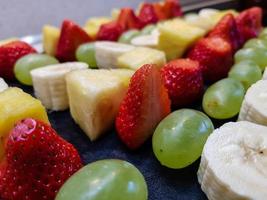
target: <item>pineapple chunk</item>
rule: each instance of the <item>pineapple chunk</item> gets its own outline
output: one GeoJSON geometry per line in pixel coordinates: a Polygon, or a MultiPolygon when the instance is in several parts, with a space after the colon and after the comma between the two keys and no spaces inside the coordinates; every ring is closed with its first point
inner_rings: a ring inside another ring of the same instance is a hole
{"type": "Polygon", "coordinates": [[[99,30],[100,26],[111,21],[111,19],[106,17],[95,17],[97,18],[92,18],[88,20],[87,21],[84,27],[84,30],[92,37],[96,37],[97,34],[99,30]]]}
{"type": "Polygon", "coordinates": [[[45,122],[49,123],[45,108],[42,105],[40,101],[34,98],[30,95],[24,92],[20,89],[15,87],[12,87],[7,89],[0,93],[0,160],[1,158],[1,154],[3,157],[3,141],[16,122],[25,118],[31,117],[32,118],[41,120],[45,122]]]}
{"type": "Polygon", "coordinates": [[[60,30],[57,28],[49,25],[45,25],[43,28],[43,47],[45,52],[50,55],[54,56],[56,53],[57,44],[59,39],[60,34],[60,30]]]}
{"type": "Polygon", "coordinates": [[[159,39],[159,43],[158,48],[166,53],[167,60],[171,60],[182,56],[187,49],[197,40],[205,35],[205,31],[201,28],[191,25],[180,19],[175,19],[173,20],[169,20],[159,24],[158,26],[160,34],[159,39]]]}
{"type": "Polygon", "coordinates": [[[93,70],[89,69],[87,70],[70,72],[66,77],[68,95],[69,99],[70,107],[70,111],[72,116],[75,121],[88,136],[92,141],[95,140],[106,131],[112,127],[113,123],[118,111],[119,106],[127,90],[130,78],[134,72],[131,70],[121,69],[117,69],[105,70],[106,69],[93,70]]]}
{"type": "Polygon", "coordinates": [[[117,61],[118,67],[123,68],[127,68],[131,69],[136,70],[145,64],[156,64],[159,68],[163,66],[166,62],[166,60],[164,52],[154,49],[142,47],[138,47],[128,52],[123,54],[120,57],[119,56],[117,61]]]}
{"type": "Polygon", "coordinates": [[[0,46],[1,46],[14,41],[18,41],[19,39],[14,37],[13,39],[13,37],[11,38],[5,39],[0,41],[0,46]]]}

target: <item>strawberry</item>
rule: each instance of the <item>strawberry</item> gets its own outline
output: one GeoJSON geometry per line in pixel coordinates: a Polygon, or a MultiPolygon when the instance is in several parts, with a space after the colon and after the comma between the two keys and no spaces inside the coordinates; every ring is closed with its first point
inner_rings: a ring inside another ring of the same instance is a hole
{"type": "Polygon", "coordinates": [[[167,88],[169,96],[171,100],[172,106],[176,108],[190,105],[191,104],[200,98],[204,90],[202,74],[201,69],[198,62],[188,59],[177,59],[170,62],[166,64],[161,68],[161,72],[163,79],[165,83],[165,87],[167,88]]]}
{"type": "Polygon", "coordinates": [[[159,20],[160,22],[160,20],[164,20],[169,18],[169,15],[165,12],[165,8],[164,5],[166,5],[161,3],[161,2],[157,3],[154,3],[153,6],[154,9],[157,17],[159,20]]]}
{"type": "Polygon", "coordinates": [[[81,160],[77,151],[72,145],[63,139],[47,124],[43,123],[43,122],[28,118],[17,123],[9,135],[5,144],[5,148],[6,156],[0,167],[0,199],[7,200],[41,200],[54,199],[56,194],[59,189],[70,176],[82,167],[81,160]]]}
{"type": "Polygon", "coordinates": [[[127,93],[120,106],[118,114],[116,120],[116,126],[117,132],[122,141],[131,149],[135,149],[139,147],[152,135],[154,130],[160,121],[166,116],[170,113],[170,100],[169,100],[166,88],[164,87],[164,83],[161,77],[160,72],[156,66],[151,64],[148,64],[143,66],[135,72],[130,81],[130,84],[127,93]]]}
{"type": "Polygon", "coordinates": [[[143,23],[141,21],[135,14],[133,10],[134,9],[128,8],[122,8],[120,14],[118,18],[118,22],[124,30],[133,29],[141,29],[143,27],[143,23]]]}
{"type": "Polygon", "coordinates": [[[241,46],[241,40],[239,32],[237,28],[237,27],[234,16],[232,14],[228,14],[224,16],[218,23],[210,32],[208,36],[211,37],[220,37],[224,39],[229,42],[232,45],[233,51],[234,54],[241,46]]]}
{"type": "Polygon", "coordinates": [[[101,25],[101,26],[98,32],[97,36],[97,40],[117,41],[120,36],[123,32],[124,30],[122,26],[117,22],[115,21],[113,21],[106,24],[101,25]]]}
{"type": "Polygon", "coordinates": [[[145,26],[149,24],[153,24],[158,22],[159,19],[158,18],[155,10],[154,9],[153,4],[149,3],[143,3],[138,16],[141,21],[144,25],[145,26]]]}
{"type": "Polygon", "coordinates": [[[17,60],[25,55],[32,53],[36,53],[36,50],[28,44],[24,42],[20,41],[14,41],[0,46],[0,77],[11,80],[15,78],[13,70],[15,64],[17,60]]]}
{"type": "Polygon", "coordinates": [[[199,40],[191,50],[188,55],[188,59],[189,58],[193,60],[198,61],[202,69],[202,72],[204,76],[204,80],[208,82],[214,82],[223,78],[226,77],[233,63],[232,49],[231,46],[228,42],[223,39],[219,37],[207,37],[209,38],[204,38],[199,40]]]}
{"type": "Polygon", "coordinates": [[[81,44],[92,41],[90,37],[83,29],[73,22],[69,20],[64,20],[61,29],[61,31],[58,43],[56,52],[56,56],[59,60],[63,62],[70,61],[74,61],[76,60],[75,56],[75,52],[76,50],[81,44]]]}
{"type": "Polygon", "coordinates": [[[165,0],[164,5],[164,11],[166,14],[167,18],[179,17],[183,15],[182,12],[181,6],[180,5],[179,0],[165,0]]]}
{"type": "Polygon", "coordinates": [[[258,7],[255,7],[245,10],[239,14],[236,18],[236,23],[239,31],[243,40],[242,43],[243,44],[248,40],[252,38],[257,37],[260,32],[262,28],[262,9],[258,7]]]}

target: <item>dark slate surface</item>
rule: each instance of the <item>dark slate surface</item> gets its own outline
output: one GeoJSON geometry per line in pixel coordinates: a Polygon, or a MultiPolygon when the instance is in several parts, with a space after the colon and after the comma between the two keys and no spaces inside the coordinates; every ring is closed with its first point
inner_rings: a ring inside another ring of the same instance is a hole
{"type": "MultiPolygon", "coordinates": [[[[186,168],[178,170],[169,169],[160,165],[160,164],[154,156],[152,149],[151,139],[147,142],[137,151],[131,151],[126,148],[119,139],[114,129],[109,131],[105,135],[95,142],[91,142],[87,136],[83,132],[75,123],[71,117],[69,111],[64,111],[62,112],[48,112],[49,119],[54,129],[65,139],[74,145],[78,150],[85,165],[86,164],[103,159],[120,159],[125,160],[135,165],[145,177],[148,186],[149,194],[149,200],[205,200],[207,199],[205,195],[201,190],[200,186],[198,183],[196,174],[199,164],[199,160],[198,160],[190,166],[186,168]]],[[[31,87],[23,86],[17,83],[12,83],[10,84],[21,88],[26,92],[33,94],[31,87]]],[[[214,124],[218,127],[226,121],[219,121],[213,120],[214,124]]],[[[194,107],[199,110],[200,106],[199,105],[194,107]]]]}

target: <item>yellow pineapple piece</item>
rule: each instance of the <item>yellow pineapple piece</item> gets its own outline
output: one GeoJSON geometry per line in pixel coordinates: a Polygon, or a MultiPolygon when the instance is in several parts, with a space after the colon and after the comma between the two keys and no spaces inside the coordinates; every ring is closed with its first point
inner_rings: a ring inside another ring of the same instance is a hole
{"type": "Polygon", "coordinates": [[[188,48],[200,38],[204,36],[205,32],[203,29],[189,24],[184,21],[185,20],[179,19],[175,19],[173,20],[169,20],[162,23],[159,23],[158,27],[160,35],[159,36],[159,41],[158,48],[166,53],[167,60],[170,60],[181,57],[188,48]]]}
{"type": "Polygon", "coordinates": [[[89,69],[87,70],[77,71],[71,72],[66,76],[67,90],[69,99],[70,109],[71,114],[76,123],[79,125],[92,141],[97,139],[101,135],[112,127],[119,108],[119,106],[127,90],[130,78],[134,72],[132,70],[120,69],[103,69],[95,70],[89,69]]]}
{"type": "Polygon", "coordinates": [[[41,120],[45,122],[49,122],[45,108],[44,108],[39,100],[34,98],[30,95],[24,92],[20,89],[15,87],[11,87],[7,89],[0,93],[0,137],[2,137],[6,135],[12,128],[16,122],[22,119],[30,117],[32,118],[41,120]]]}
{"type": "Polygon", "coordinates": [[[92,37],[96,37],[97,33],[98,33],[100,26],[111,21],[111,19],[107,17],[94,17],[96,18],[92,18],[87,21],[84,27],[84,30],[92,37]]]}
{"type": "Polygon", "coordinates": [[[163,66],[166,62],[166,58],[164,52],[154,49],[150,48],[140,47],[136,47],[136,48],[130,51],[123,54],[119,57],[118,58],[117,63],[118,67],[123,68],[127,68],[131,69],[136,70],[145,64],[156,64],[159,68],[163,66]]]}
{"type": "Polygon", "coordinates": [[[54,56],[56,54],[56,50],[60,34],[60,30],[56,27],[54,27],[50,25],[45,25],[43,28],[43,47],[45,52],[50,55],[54,56]]]}
{"type": "Polygon", "coordinates": [[[10,38],[6,39],[0,41],[0,46],[14,41],[18,41],[19,39],[15,37],[10,38]]]}

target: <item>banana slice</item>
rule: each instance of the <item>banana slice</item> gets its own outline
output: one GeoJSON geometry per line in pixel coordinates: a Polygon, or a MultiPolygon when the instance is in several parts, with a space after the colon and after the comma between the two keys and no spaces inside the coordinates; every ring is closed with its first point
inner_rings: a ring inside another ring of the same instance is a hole
{"type": "Polygon", "coordinates": [[[136,37],[131,40],[131,44],[137,46],[148,47],[155,48],[158,44],[158,36],[154,35],[150,34],[152,35],[143,35],[136,37]]]}
{"type": "Polygon", "coordinates": [[[187,14],[186,14],[184,18],[186,22],[190,24],[191,25],[196,26],[205,30],[206,32],[212,29],[213,28],[213,24],[212,23],[208,18],[202,17],[199,15],[195,13],[189,13],[187,14]]]}
{"type": "Polygon", "coordinates": [[[238,120],[239,121],[248,121],[253,122],[258,124],[267,125],[267,80],[260,80],[251,86],[248,90],[243,101],[239,115],[238,120]]]}
{"type": "Polygon", "coordinates": [[[70,62],[66,63],[52,65],[49,65],[41,68],[35,69],[31,71],[32,81],[33,79],[33,85],[36,97],[41,100],[41,101],[46,108],[57,111],[67,109],[69,106],[68,98],[66,88],[65,76],[68,72],[76,70],[87,69],[88,67],[87,63],[77,62],[70,62]]]}
{"type": "Polygon", "coordinates": [[[5,82],[3,78],[0,77],[0,92],[1,92],[8,88],[8,86],[6,82],[5,82]]]}
{"type": "Polygon", "coordinates": [[[106,69],[113,68],[118,68],[117,65],[117,58],[124,53],[125,53],[134,49],[135,47],[131,45],[123,44],[115,42],[110,42],[104,41],[102,42],[96,42],[95,45],[95,54],[97,65],[100,68],[106,69]]]}
{"type": "Polygon", "coordinates": [[[261,200],[266,199],[267,195],[267,127],[255,124],[250,122],[243,121],[241,122],[230,122],[215,130],[209,137],[204,147],[198,172],[198,179],[202,189],[210,200],[229,200],[246,199],[261,200]]]}

